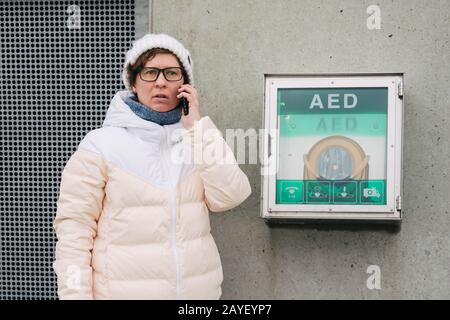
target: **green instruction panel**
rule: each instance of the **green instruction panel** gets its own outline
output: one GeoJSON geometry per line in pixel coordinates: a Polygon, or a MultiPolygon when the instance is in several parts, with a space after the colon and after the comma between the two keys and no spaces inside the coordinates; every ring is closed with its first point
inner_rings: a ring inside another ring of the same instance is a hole
{"type": "Polygon", "coordinates": [[[385,180],[366,180],[344,181],[328,181],[306,180],[277,180],[277,185],[276,204],[338,204],[373,205],[382,205],[386,203],[386,184],[385,180]]]}
{"type": "Polygon", "coordinates": [[[276,204],[385,205],[386,199],[388,87],[320,88],[279,88],[277,92],[277,106],[279,137],[279,169],[276,180],[276,204]]]}

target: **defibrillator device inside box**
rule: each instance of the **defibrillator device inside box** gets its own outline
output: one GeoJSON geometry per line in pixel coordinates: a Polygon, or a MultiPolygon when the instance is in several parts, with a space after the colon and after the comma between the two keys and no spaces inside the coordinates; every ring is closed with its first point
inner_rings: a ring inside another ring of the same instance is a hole
{"type": "Polygon", "coordinates": [[[354,220],[401,221],[402,190],[403,74],[316,74],[311,75],[265,75],[262,163],[261,170],[262,188],[261,217],[270,220],[354,220]]]}

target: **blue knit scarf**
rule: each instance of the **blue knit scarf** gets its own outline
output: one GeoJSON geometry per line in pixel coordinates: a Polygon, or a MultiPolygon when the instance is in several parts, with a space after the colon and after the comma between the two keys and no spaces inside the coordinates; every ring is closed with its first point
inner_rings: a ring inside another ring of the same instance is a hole
{"type": "Polygon", "coordinates": [[[167,125],[176,123],[180,121],[182,115],[181,110],[181,105],[179,105],[173,109],[169,111],[165,112],[158,112],[151,109],[140,103],[135,95],[132,95],[126,98],[125,102],[136,115],[145,120],[154,122],[160,125],[167,125]]]}

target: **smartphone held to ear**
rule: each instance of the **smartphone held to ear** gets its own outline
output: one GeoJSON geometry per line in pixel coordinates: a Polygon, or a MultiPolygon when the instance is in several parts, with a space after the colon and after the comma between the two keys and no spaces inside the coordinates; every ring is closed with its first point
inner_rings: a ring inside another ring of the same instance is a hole
{"type": "Polygon", "coordinates": [[[183,112],[185,116],[189,114],[189,104],[186,98],[183,97],[182,96],[181,101],[183,112]]]}

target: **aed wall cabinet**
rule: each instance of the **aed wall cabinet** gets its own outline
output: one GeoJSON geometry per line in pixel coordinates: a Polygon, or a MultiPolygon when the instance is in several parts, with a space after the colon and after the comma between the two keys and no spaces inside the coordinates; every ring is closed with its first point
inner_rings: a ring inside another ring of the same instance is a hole
{"type": "Polygon", "coordinates": [[[261,169],[262,187],[261,217],[270,221],[321,220],[346,220],[401,221],[402,174],[403,74],[321,74],[317,75],[265,75],[263,132],[262,165],[261,169]]]}

